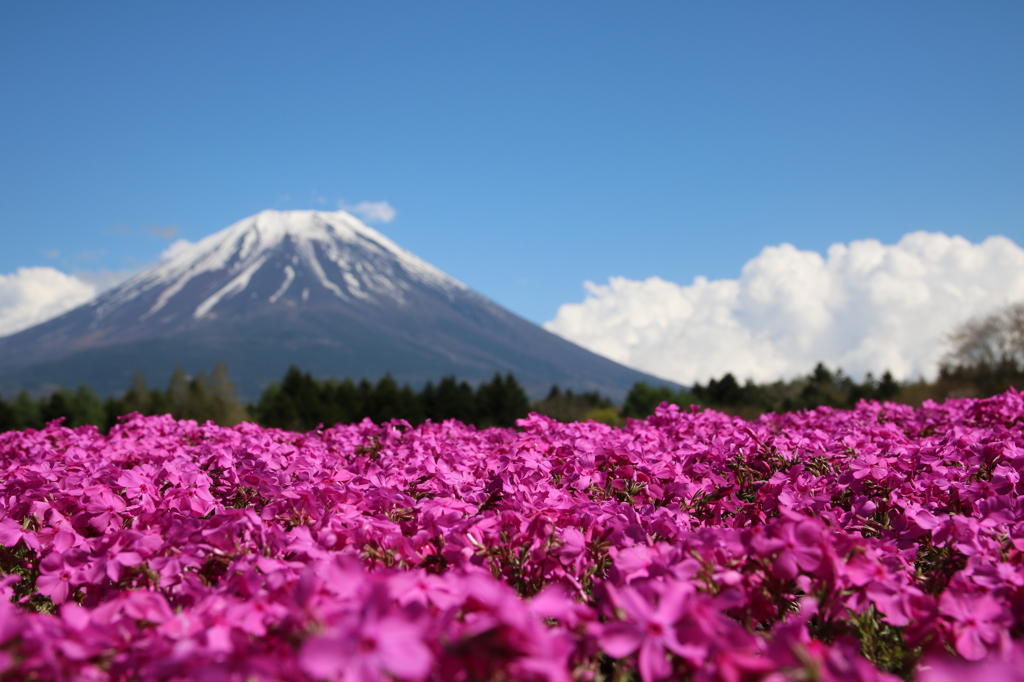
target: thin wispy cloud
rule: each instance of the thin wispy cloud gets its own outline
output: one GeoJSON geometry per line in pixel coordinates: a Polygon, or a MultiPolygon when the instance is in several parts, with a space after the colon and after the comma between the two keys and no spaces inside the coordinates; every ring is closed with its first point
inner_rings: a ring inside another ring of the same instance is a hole
{"type": "Polygon", "coordinates": [[[1024,249],[1005,237],[991,237],[979,244],[937,233],[915,232],[888,246],[872,239],[831,246],[826,256],[785,244],[767,247],[744,266],[739,278],[711,281],[699,276],[691,284],[681,285],[655,277],[639,282],[615,276],[606,284],[585,283],[588,294],[583,302],[563,305],[545,328],[590,350],[637,369],[686,384],[732,373],[740,378],[768,381],[805,374],[819,361],[842,368],[853,377],[890,370],[899,378],[934,377],[950,330],[971,317],[1024,298],[1024,249]]]}
{"type": "Polygon", "coordinates": [[[348,212],[360,218],[366,222],[377,223],[389,223],[397,216],[397,210],[386,201],[379,201],[375,202],[363,201],[353,205],[348,204],[343,200],[338,202],[338,208],[348,212]]]}
{"type": "Polygon", "coordinates": [[[180,231],[178,227],[174,225],[162,226],[153,225],[145,228],[148,233],[168,241],[172,240],[177,237],[180,231]]]}
{"type": "Polygon", "coordinates": [[[103,268],[98,270],[82,270],[74,272],[72,276],[92,287],[98,295],[120,284],[139,271],[133,268],[118,270],[114,270],[103,268]]]}
{"type": "Polygon", "coordinates": [[[85,262],[94,262],[99,260],[106,255],[106,251],[102,249],[88,249],[78,252],[74,257],[74,261],[85,262]]]}

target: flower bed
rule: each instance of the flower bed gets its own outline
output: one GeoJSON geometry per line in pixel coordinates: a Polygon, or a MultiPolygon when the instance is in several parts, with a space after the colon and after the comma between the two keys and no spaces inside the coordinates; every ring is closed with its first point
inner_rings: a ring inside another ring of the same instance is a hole
{"type": "Polygon", "coordinates": [[[1013,391],[987,400],[959,400],[920,408],[863,402],[853,411],[824,409],[745,421],[714,412],[661,407],[655,416],[618,429],[595,423],[560,424],[534,414],[515,429],[476,430],[453,421],[412,428],[403,422],[341,426],[302,435],[245,424],[233,428],[133,415],[105,436],[88,426],[0,434],[0,668],[9,679],[166,680],[631,680],[748,680],[1012,679],[1024,657],[1014,642],[1024,624],[1024,399],[1013,391]]]}

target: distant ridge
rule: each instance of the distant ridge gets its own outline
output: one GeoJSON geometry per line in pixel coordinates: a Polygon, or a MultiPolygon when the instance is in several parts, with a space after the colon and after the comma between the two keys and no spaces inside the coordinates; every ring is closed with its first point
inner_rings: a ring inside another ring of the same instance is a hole
{"type": "Polygon", "coordinates": [[[315,375],[377,379],[389,371],[398,382],[418,385],[448,374],[474,382],[490,379],[495,372],[512,372],[532,397],[541,397],[553,383],[578,390],[595,390],[619,401],[636,381],[668,383],[593,354],[513,314],[401,247],[346,212],[265,211],[243,220],[182,249],[90,302],[48,322],[0,339],[0,390],[6,395],[23,387],[36,392],[86,383],[103,396],[124,390],[138,370],[153,384],[165,382],[177,363],[191,373],[208,370],[219,360],[226,362],[241,396],[252,400],[293,363],[315,375]]]}

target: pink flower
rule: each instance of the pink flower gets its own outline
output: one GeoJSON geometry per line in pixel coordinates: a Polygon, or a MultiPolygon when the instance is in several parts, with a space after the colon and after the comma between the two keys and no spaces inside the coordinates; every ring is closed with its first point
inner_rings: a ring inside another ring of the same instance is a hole
{"type": "Polygon", "coordinates": [[[24,540],[26,545],[35,551],[39,551],[40,545],[34,533],[26,530],[19,524],[9,517],[0,521],[0,545],[13,548],[20,540],[24,540]]]}
{"type": "Polygon", "coordinates": [[[698,662],[708,653],[704,645],[684,644],[677,639],[676,624],[687,612],[687,606],[692,589],[681,583],[667,584],[655,608],[634,588],[628,586],[616,589],[609,586],[609,592],[626,616],[626,620],[614,621],[600,628],[598,638],[601,646],[608,655],[617,658],[624,658],[639,650],[638,665],[643,682],[664,679],[672,674],[672,664],[667,656],[670,652],[692,662],[698,662]]]}
{"type": "Polygon", "coordinates": [[[154,501],[158,496],[158,491],[156,486],[150,478],[132,469],[129,469],[122,472],[116,483],[125,488],[125,493],[130,499],[138,499],[146,511],[151,511],[155,510],[155,505],[154,501]]]}
{"type": "Polygon", "coordinates": [[[967,660],[976,661],[985,658],[992,646],[1000,645],[1004,650],[1009,648],[1009,637],[1008,628],[1012,620],[1007,610],[989,594],[971,595],[958,591],[952,586],[942,594],[939,604],[940,613],[953,621],[952,626],[956,651],[967,660]]]}
{"type": "Polygon", "coordinates": [[[123,499],[106,488],[98,488],[85,505],[85,511],[95,515],[89,521],[89,525],[102,533],[112,524],[121,524],[121,513],[125,511],[126,505],[123,499]]]}
{"type": "Polygon", "coordinates": [[[820,566],[823,555],[820,545],[822,530],[821,523],[807,519],[797,522],[779,522],[774,527],[776,537],[761,535],[755,537],[752,542],[752,547],[763,556],[777,555],[772,567],[772,574],[783,580],[793,580],[801,570],[812,573],[820,566]]]}
{"type": "Polygon", "coordinates": [[[332,633],[310,638],[303,644],[299,656],[299,664],[303,671],[317,679],[340,680],[344,682],[383,682],[390,677],[402,680],[420,680],[429,673],[433,658],[431,651],[424,642],[422,628],[400,616],[382,615],[387,606],[387,594],[378,588],[370,594],[362,613],[345,623],[332,633]]]}
{"type": "Polygon", "coordinates": [[[1024,646],[1017,644],[1005,659],[989,660],[982,663],[969,663],[950,656],[933,656],[925,659],[919,668],[920,672],[919,676],[920,682],[1024,682],[1024,646]]]}
{"type": "Polygon", "coordinates": [[[50,552],[40,562],[40,575],[37,579],[36,584],[37,590],[42,594],[49,596],[56,605],[64,604],[72,588],[77,582],[77,570],[66,562],[64,556],[58,552],[50,552]]]}

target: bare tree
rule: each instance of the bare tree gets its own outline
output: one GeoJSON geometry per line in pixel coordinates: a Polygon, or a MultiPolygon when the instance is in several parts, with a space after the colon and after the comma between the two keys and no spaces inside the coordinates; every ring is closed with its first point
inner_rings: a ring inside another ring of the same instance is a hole
{"type": "Polygon", "coordinates": [[[1024,371],[1024,301],[1008,305],[986,316],[974,318],[961,324],[948,337],[950,349],[939,364],[945,372],[962,371],[1003,372],[1019,373],[1024,371]]]}

